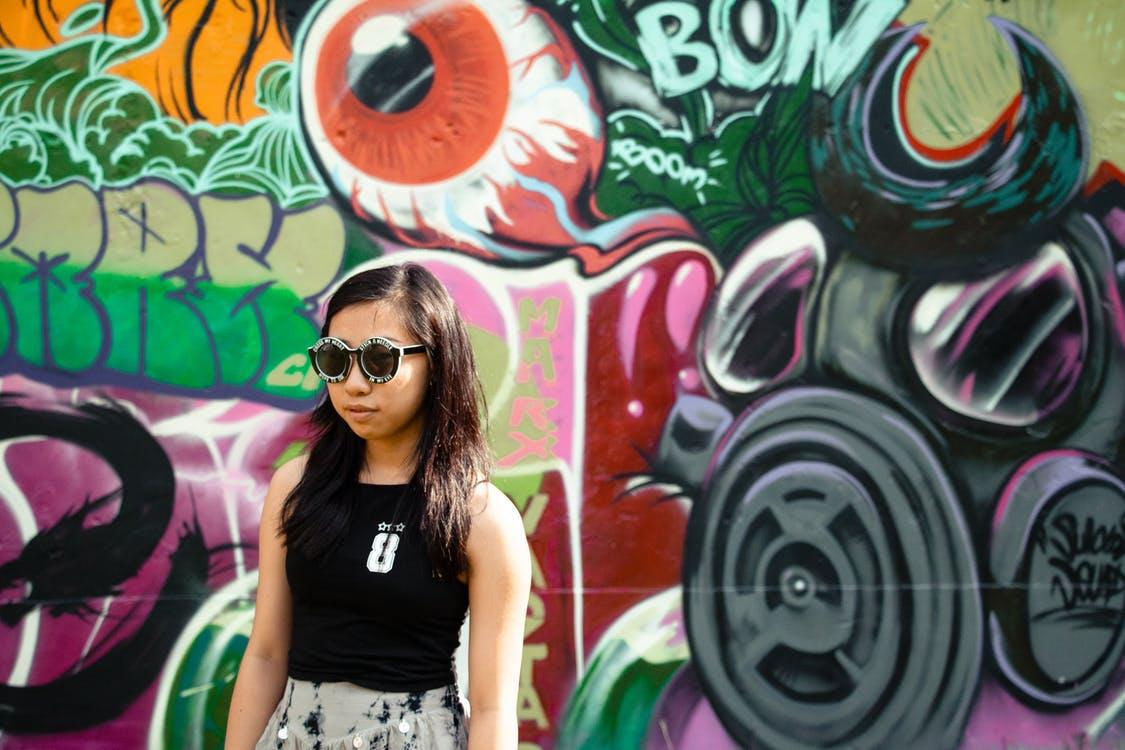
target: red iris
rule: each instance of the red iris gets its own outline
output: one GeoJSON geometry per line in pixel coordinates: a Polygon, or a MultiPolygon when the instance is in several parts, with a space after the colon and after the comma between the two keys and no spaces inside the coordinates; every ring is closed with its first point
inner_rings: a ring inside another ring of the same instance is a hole
{"type": "MultiPolygon", "coordinates": [[[[353,89],[357,66],[352,38],[370,20],[382,17],[392,24],[396,14],[406,14],[422,3],[417,0],[370,0],[347,12],[326,35],[315,64],[316,103],[324,132],[335,149],[348,161],[373,178],[399,184],[423,184],[441,181],[461,174],[477,163],[494,143],[504,120],[508,104],[509,74],[503,47],[489,19],[480,9],[465,3],[448,4],[409,25],[404,39],[419,50],[417,79],[432,75],[422,99],[397,112],[395,107],[375,108],[353,89]]],[[[376,80],[382,74],[377,68],[367,72],[376,80]]],[[[403,74],[401,69],[386,73],[403,74]]]]}

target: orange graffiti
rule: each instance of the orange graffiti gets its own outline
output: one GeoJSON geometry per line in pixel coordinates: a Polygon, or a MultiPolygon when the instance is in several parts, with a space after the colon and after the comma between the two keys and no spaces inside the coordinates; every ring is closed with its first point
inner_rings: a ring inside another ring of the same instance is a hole
{"type": "MultiPolygon", "coordinates": [[[[276,10],[274,0],[162,0],[161,6],[169,31],[158,48],[111,68],[108,72],[131,79],[150,93],[167,115],[189,122],[200,121],[242,123],[264,113],[255,102],[257,74],[270,61],[291,59],[289,39],[276,10]]],[[[90,4],[89,0],[0,0],[0,46],[37,50],[50,48],[66,40],[61,28],[76,10],[90,4]]],[[[140,15],[134,0],[106,0],[103,20],[82,33],[106,33],[116,36],[132,36],[141,29],[140,15]]]]}

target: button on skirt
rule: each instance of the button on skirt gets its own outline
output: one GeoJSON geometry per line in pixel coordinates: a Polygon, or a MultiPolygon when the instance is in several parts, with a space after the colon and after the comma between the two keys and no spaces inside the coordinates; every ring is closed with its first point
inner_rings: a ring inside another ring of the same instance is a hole
{"type": "Polygon", "coordinates": [[[420,692],[385,692],[368,689],[345,682],[310,682],[289,678],[281,700],[269,720],[255,750],[410,750],[464,750],[467,746],[467,724],[463,706],[456,685],[420,692]]]}

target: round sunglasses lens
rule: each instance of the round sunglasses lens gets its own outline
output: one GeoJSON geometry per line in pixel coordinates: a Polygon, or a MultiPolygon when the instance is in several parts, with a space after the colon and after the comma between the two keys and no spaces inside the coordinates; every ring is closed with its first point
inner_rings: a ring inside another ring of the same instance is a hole
{"type": "Polygon", "coordinates": [[[320,372],[327,377],[335,378],[344,375],[348,362],[348,353],[334,345],[329,345],[322,348],[315,353],[315,363],[320,372]]]}
{"type": "Polygon", "coordinates": [[[374,377],[384,378],[390,375],[393,371],[395,359],[394,353],[385,346],[378,344],[372,344],[363,351],[362,358],[363,365],[367,373],[374,377]]]}

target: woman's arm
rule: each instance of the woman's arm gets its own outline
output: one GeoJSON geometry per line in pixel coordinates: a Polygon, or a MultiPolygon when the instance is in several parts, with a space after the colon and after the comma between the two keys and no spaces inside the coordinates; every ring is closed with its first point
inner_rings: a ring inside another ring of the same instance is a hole
{"type": "Polygon", "coordinates": [[[283,692],[288,672],[288,652],[291,636],[292,602],[285,572],[285,550],[279,530],[280,511],[285,498],[300,479],[305,459],[301,457],[285,463],[274,475],[265,499],[259,533],[259,574],[254,621],[250,638],[241,663],[233,694],[228,718],[225,747],[231,750],[248,750],[254,747],[283,692]]]}
{"type": "Polygon", "coordinates": [[[490,483],[482,483],[474,495],[472,523],[467,546],[469,599],[469,700],[471,708],[469,750],[516,750],[518,739],[516,709],[526,611],[530,589],[530,555],[521,517],[509,499],[490,483]]]}

